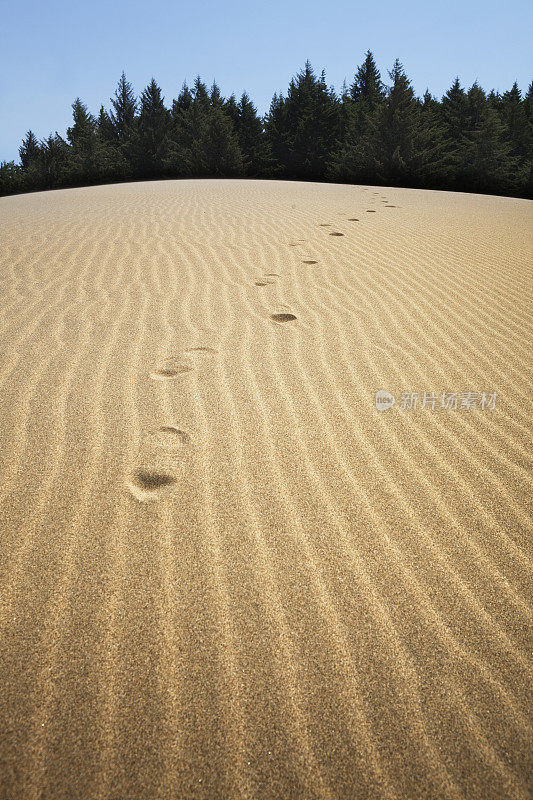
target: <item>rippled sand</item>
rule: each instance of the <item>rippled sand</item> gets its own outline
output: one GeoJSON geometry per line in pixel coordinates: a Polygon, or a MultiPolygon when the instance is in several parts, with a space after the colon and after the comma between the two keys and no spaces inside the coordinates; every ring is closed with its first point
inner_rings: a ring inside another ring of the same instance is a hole
{"type": "Polygon", "coordinates": [[[531,790],[531,515],[531,203],[525,200],[411,190],[276,182],[206,180],[144,183],[68,190],[0,199],[0,795],[3,800],[149,800],[153,798],[452,799],[528,798],[531,790]],[[377,390],[391,392],[397,403],[384,412],[374,407],[377,390]],[[458,392],[458,408],[441,408],[442,392],[458,392]],[[466,392],[474,393],[475,408],[461,408],[466,392]]]}

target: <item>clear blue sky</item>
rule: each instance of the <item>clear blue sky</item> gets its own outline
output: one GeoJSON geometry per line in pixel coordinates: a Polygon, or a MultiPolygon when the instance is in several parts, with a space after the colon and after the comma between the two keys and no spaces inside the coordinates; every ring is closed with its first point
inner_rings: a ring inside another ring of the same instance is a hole
{"type": "Polygon", "coordinates": [[[386,0],[359,2],[355,0],[261,0],[205,0],[182,2],[178,0],[86,0],[0,0],[0,160],[18,159],[18,146],[26,130],[31,127],[40,139],[57,129],[63,135],[71,119],[71,104],[78,94],[95,113],[102,102],[107,107],[123,68],[138,95],[153,75],[162,88],[168,106],[185,79],[191,83],[198,72],[209,85],[215,77],[224,95],[247,90],[264,114],[274,91],[285,91],[290,78],[309,58],[316,70],[326,69],[327,82],[338,89],[345,77],[349,82],[370,47],[383,76],[399,56],[419,95],[427,88],[440,98],[457,74],[467,87],[477,79],[485,89],[507,90],[516,78],[523,91],[533,78],[531,47],[533,27],[532,2],[482,0],[386,0]]]}

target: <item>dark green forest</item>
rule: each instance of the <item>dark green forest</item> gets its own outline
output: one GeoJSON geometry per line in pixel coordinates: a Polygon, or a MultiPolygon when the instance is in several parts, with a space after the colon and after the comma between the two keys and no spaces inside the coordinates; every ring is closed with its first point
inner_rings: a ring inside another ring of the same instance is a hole
{"type": "Polygon", "coordinates": [[[153,78],[138,99],[125,75],[121,76],[109,109],[101,108],[95,117],[78,97],[72,105],[73,120],[64,137],[57,132],[40,142],[29,129],[19,149],[20,161],[0,163],[0,194],[123,181],[187,177],[246,177],[376,184],[532,197],[533,180],[533,82],[523,97],[516,83],[506,93],[486,92],[476,83],[466,90],[457,78],[440,101],[427,92],[419,99],[399,60],[395,62],[384,83],[370,51],[349,85],[344,84],[340,94],[327,85],[324,72],[317,76],[309,63],[291,80],[286,95],[275,94],[265,118],[260,117],[249,95],[223,97],[215,82],[210,89],[198,77],[190,89],[186,84],[167,109],[159,86],[153,78]]]}

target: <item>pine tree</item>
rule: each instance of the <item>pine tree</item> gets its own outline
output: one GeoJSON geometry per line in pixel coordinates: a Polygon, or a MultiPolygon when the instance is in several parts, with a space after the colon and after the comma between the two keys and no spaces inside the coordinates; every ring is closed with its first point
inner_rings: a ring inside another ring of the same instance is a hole
{"type": "Polygon", "coordinates": [[[510,90],[503,94],[499,106],[499,112],[500,118],[507,128],[511,157],[515,159],[521,169],[531,155],[532,143],[532,131],[527,119],[525,106],[522,100],[520,91],[516,81],[510,90]]]}
{"type": "Polygon", "coordinates": [[[509,191],[516,182],[516,162],[510,155],[510,147],[507,141],[508,133],[505,126],[500,120],[497,113],[488,103],[485,93],[478,84],[474,83],[467,95],[467,118],[461,141],[460,155],[457,165],[457,176],[462,186],[474,192],[501,191],[509,191]]]}
{"type": "Polygon", "coordinates": [[[381,79],[380,73],[376,65],[372,52],[368,50],[363,64],[357,70],[354,80],[349,89],[349,94],[352,100],[357,103],[363,103],[368,111],[370,111],[385,99],[386,91],[381,79]]]}
{"type": "Polygon", "coordinates": [[[224,104],[224,100],[221,94],[218,86],[214,80],[212,85],[209,97],[211,107],[218,108],[223,108],[224,104]]]}
{"type": "MultiPolygon", "coordinates": [[[[366,55],[364,63],[358,67],[353,82],[347,90],[345,83],[341,95],[341,109],[339,137],[332,150],[328,163],[328,174],[338,180],[343,180],[343,166],[347,159],[351,160],[350,154],[373,126],[369,117],[385,99],[386,91],[381,79],[380,73],[376,66],[372,52],[368,50],[366,55]]],[[[363,177],[363,172],[369,177],[368,168],[355,170],[363,177]]],[[[369,166],[371,174],[375,170],[369,166]]]]}
{"type": "Polygon", "coordinates": [[[327,176],[334,181],[345,181],[355,183],[377,183],[379,179],[378,175],[379,163],[377,159],[377,144],[379,133],[376,109],[370,113],[360,113],[358,109],[352,108],[349,114],[345,132],[343,138],[338,141],[328,160],[327,171],[327,176]]]}
{"type": "MultiPolygon", "coordinates": [[[[29,190],[39,187],[41,178],[39,169],[40,145],[36,137],[30,129],[26,134],[19,149],[20,165],[20,173],[17,178],[17,182],[18,188],[29,190]]],[[[8,171],[9,162],[6,162],[5,175],[8,176],[8,171]]],[[[15,173],[10,173],[10,181],[13,181],[15,173]]]]}
{"type": "Polygon", "coordinates": [[[488,106],[499,112],[501,107],[502,97],[499,92],[495,91],[496,90],[491,90],[487,96],[487,102],[488,106]]]}
{"type": "Polygon", "coordinates": [[[38,170],[40,186],[44,188],[57,188],[68,183],[69,173],[69,147],[66,141],[57,132],[40,143],[38,165],[38,170]]]}
{"type": "Polygon", "coordinates": [[[177,99],[173,101],[172,107],[168,154],[165,160],[165,166],[173,176],[190,176],[203,174],[199,149],[201,139],[204,133],[210,108],[209,96],[205,85],[198,75],[191,90],[184,84],[177,99]]]}
{"type": "Polygon", "coordinates": [[[232,120],[234,129],[237,135],[239,146],[242,154],[244,174],[251,177],[263,176],[268,174],[272,166],[272,159],[268,141],[264,130],[263,123],[247,93],[243,93],[238,105],[235,101],[235,97],[231,96],[225,105],[225,111],[232,120]]]}
{"type": "Polygon", "coordinates": [[[376,103],[370,112],[362,113],[355,111],[352,115],[344,142],[331,156],[328,174],[335,179],[409,185],[426,185],[443,170],[442,144],[429,99],[424,113],[422,103],[416,100],[413,89],[400,63],[397,59],[390,74],[392,84],[384,101],[376,103]]]}
{"type": "Polygon", "coordinates": [[[111,101],[114,110],[110,113],[110,117],[116,136],[119,141],[124,140],[127,138],[133,126],[137,107],[137,103],[132,86],[127,80],[124,72],[122,72],[114,97],[111,101]]]}
{"type": "Polygon", "coordinates": [[[269,150],[272,156],[273,164],[269,174],[278,176],[284,175],[289,158],[289,149],[286,142],[285,132],[286,124],[286,102],[282,94],[275,93],[273,97],[267,114],[265,118],[265,131],[269,150]]]}
{"type": "Polygon", "coordinates": [[[96,127],[98,135],[102,141],[109,143],[116,143],[116,139],[114,126],[109,114],[102,105],[100,108],[96,127]]]}
{"type": "Polygon", "coordinates": [[[138,123],[137,152],[136,164],[138,173],[143,176],[150,177],[160,176],[164,171],[169,152],[170,114],[164,105],[160,88],[153,78],[150,83],[141,95],[140,112],[138,123]]]}
{"type": "Polygon", "coordinates": [[[198,173],[208,176],[219,176],[230,177],[243,175],[243,160],[237,137],[231,119],[221,108],[214,107],[208,115],[199,144],[197,155],[198,173]]]}
{"type": "Polygon", "coordinates": [[[13,161],[7,162],[3,160],[0,164],[0,196],[9,195],[16,193],[22,189],[27,188],[24,183],[24,178],[22,168],[13,161]]]}
{"type": "Polygon", "coordinates": [[[33,132],[30,129],[26,134],[19,149],[19,154],[22,170],[26,171],[37,162],[39,151],[39,144],[37,139],[33,132]]]}
{"type": "MultiPolygon", "coordinates": [[[[522,182],[519,189],[528,197],[533,197],[533,145],[531,144],[523,171],[522,182]]],[[[533,143],[533,82],[531,82],[524,97],[523,102],[524,113],[528,124],[529,140],[533,143]]]]}
{"type": "Polygon", "coordinates": [[[422,141],[419,108],[416,103],[413,88],[397,58],[389,75],[392,81],[386,102],[379,110],[378,124],[380,131],[380,149],[378,157],[383,178],[390,179],[395,183],[403,181],[411,182],[417,166],[415,162],[422,156],[422,141]]]}
{"type": "Polygon", "coordinates": [[[121,157],[122,177],[129,177],[133,171],[134,155],[137,137],[136,122],[137,101],[134,94],[132,86],[127,80],[124,72],[122,72],[114,97],[110,100],[113,108],[109,115],[116,142],[121,157]]]}
{"type": "Polygon", "coordinates": [[[173,100],[172,111],[173,117],[177,117],[180,111],[185,111],[189,109],[193,102],[193,96],[186,83],[184,83],[180,92],[177,99],[173,100]]]}
{"type": "Polygon", "coordinates": [[[451,87],[442,99],[440,112],[446,155],[450,165],[450,171],[447,182],[448,188],[460,188],[463,178],[459,176],[460,166],[464,161],[464,147],[463,136],[466,128],[468,116],[468,102],[466,94],[460,83],[459,78],[456,77],[451,87]]]}
{"type": "Polygon", "coordinates": [[[452,159],[449,154],[448,145],[445,128],[442,120],[441,105],[426,89],[420,109],[420,134],[417,147],[421,146],[420,140],[425,151],[417,166],[417,184],[429,188],[444,188],[450,180],[453,164],[452,159]]]}
{"type": "Polygon", "coordinates": [[[204,110],[208,109],[211,105],[210,97],[205,83],[201,79],[199,75],[198,75],[195,80],[193,88],[193,92],[194,101],[198,107],[204,110]]]}
{"type": "Polygon", "coordinates": [[[68,169],[70,181],[76,183],[88,183],[100,180],[106,174],[106,161],[104,155],[104,151],[97,134],[97,124],[95,119],[88,111],[86,107],[78,97],[72,105],[73,113],[73,125],[67,129],[67,137],[70,145],[68,169]]]}
{"type": "Polygon", "coordinates": [[[111,180],[117,180],[126,175],[131,171],[127,161],[121,150],[119,142],[115,134],[115,130],[110,116],[102,105],[96,123],[96,133],[98,141],[99,155],[102,173],[102,179],[111,180]]]}
{"type": "Polygon", "coordinates": [[[442,116],[446,131],[452,143],[458,143],[461,137],[465,127],[467,118],[467,107],[468,105],[466,95],[460,84],[459,78],[456,78],[451,87],[442,99],[442,116]]]}
{"type": "Polygon", "coordinates": [[[223,175],[233,175],[242,174],[243,168],[242,157],[231,117],[226,112],[216,85],[210,96],[205,85],[198,76],[191,91],[185,86],[177,100],[173,102],[171,143],[166,163],[172,174],[192,176],[223,175]]]}
{"type": "Polygon", "coordinates": [[[267,129],[274,154],[281,162],[285,176],[290,177],[319,180],[325,177],[327,161],[340,131],[340,105],[332,90],[327,87],[324,73],[317,79],[309,62],[306,62],[305,67],[290,83],[286,100],[282,100],[283,114],[278,114],[279,99],[274,99],[267,120],[267,129]]]}
{"type": "Polygon", "coordinates": [[[524,107],[524,111],[527,119],[530,124],[533,125],[533,82],[531,82],[525,95],[523,101],[524,107]]]}

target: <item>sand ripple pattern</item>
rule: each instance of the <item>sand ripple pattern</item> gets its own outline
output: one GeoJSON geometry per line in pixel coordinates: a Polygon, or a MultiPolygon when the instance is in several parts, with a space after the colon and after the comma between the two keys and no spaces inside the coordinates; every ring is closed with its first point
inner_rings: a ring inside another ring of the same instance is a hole
{"type": "Polygon", "coordinates": [[[519,800],[531,797],[533,737],[531,723],[531,426],[532,280],[531,203],[525,200],[388,188],[245,181],[189,180],[74,189],[0,199],[0,798],[7,800],[295,799],[300,800],[519,800]],[[493,411],[375,410],[375,391],[498,392],[493,411]]]}

